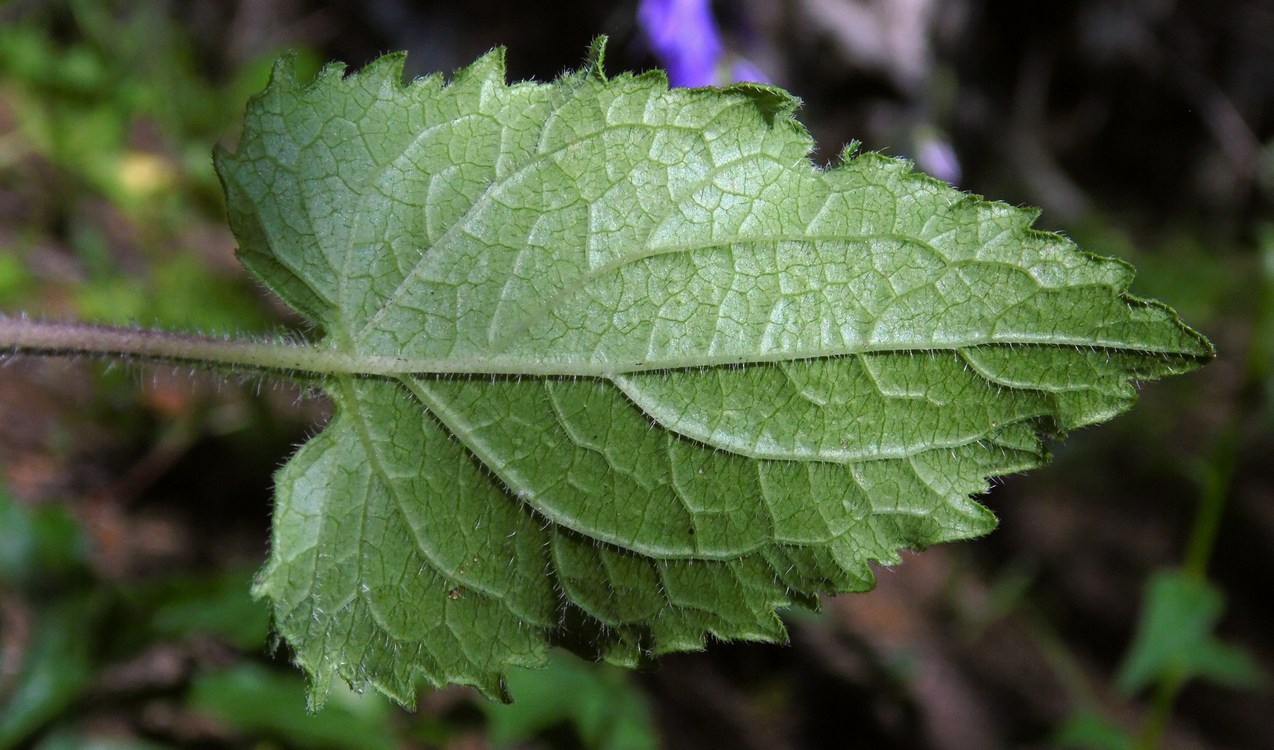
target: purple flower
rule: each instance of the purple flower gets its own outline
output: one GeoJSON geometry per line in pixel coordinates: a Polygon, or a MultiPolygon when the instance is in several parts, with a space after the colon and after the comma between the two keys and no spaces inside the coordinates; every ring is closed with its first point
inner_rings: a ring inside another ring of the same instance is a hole
{"type": "Polygon", "coordinates": [[[641,0],[638,11],[638,21],[655,54],[668,69],[670,85],[675,86],[698,87],[714,85],[717,81],[717,67],[723,51],[720,35],[711,11],[710,0],[641,0]]]}
{"type": "Polygon", "coordinates": [[[755,65],[746,59],[740,58],[735,63],[733,67],[733,80],[737,82],[751,82],[769,84],[773,82],[755,65]]]}
{"type": "Polygon", "coordinates": [[[929,174],[953,185],[959,183],[962,173],[960,161],[952,145],[938,134],[926,133],[920,136],[915,146],[915,159],[920,168],[929,174]]]}

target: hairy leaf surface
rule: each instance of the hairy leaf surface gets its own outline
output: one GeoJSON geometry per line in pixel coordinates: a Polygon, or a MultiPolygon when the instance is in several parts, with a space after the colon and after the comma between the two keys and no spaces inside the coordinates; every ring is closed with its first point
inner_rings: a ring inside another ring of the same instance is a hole
{"type": "Polygon", "coordinates": [[[833,169],[812,165],[808,133],[791,117],[798,101],[779,89],[751,84],[722,89],[670,90],[662,73],[605,77],[600,42],[586,67],[550,83],[505,84],[502,52],[492,52],[446,82],[438,75],[403,84],[401,55],[386,56],[356,74],[330,65],[311,83],[298,82],[285,60],[250,107],[238,151],[216,155],[242,260],[257,277],[323,332],[319,346],[355,364],[316,374],[337,408],[334,419],[279,473],[273,547],[256,592],[273,600],[277,627],[313,679],[318,701],[334,678],[370,684],[410,703],[416,681],[469,684],[499,696],[509,666],[542,664],[553,643],[629,666],[664,652],[701,648],[705,638],[775,640],[786,637],[775,608],[817,605],[818,593],[865,590],[873,584],[869,562],[896,563],[899,550],[985,534],[995,519],[970,497],[986,491],[988,478],[1039,466],[1047,457],[1044,439],[1111,417],[1132,405],[1135,382],[1190,370],[1213,356],[1210,345],[1164,306],[1129,297],[1130,267],[1080,252],[1062,237],[1030,230],[1035,213],[979,199],[911,171],[906,162],[848,149],[833,169]]]}

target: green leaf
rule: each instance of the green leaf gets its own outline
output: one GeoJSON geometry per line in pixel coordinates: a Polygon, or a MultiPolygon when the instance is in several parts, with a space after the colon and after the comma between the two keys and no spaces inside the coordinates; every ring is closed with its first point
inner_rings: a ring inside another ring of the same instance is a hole
{"type": "Polygon", "coordinates": [[[191,709],[211,715],[235,730],[251,736],[279,738],[292,747],[322,750],[392,750],[397,746],[386,709],[393,707],[386,702],[362,699],[355,695],[317,716],[307,714],[300,678],[294,675],[278,675],[256,666],[244,665],[201,676],[192,687],[189,702],[191,709]]]}
{"type": "Polygon", "coordinates": [[[1077,712],[1070,717],[1056,730],[1050,744],[1055,747],[1079,750],[1135,750],[1135,741],[1128,733],[1095,711],[1085,709],[1077,712]]]}
{"type": "Polygon", "coordinates": [[[809,134],[791,116],[798,100],[771,86],[669,91],[664,74],[605,76],[600,41],[586,67],[550,83],[506,84],[502,51],[492,52],[445,82],[437,75],[402,84],[402,55],[385,56],[354,75],[330,65],[312,83],[299,82],[285,59],[249,109],[238,150],[215,155],[242,261],[260,280],[319,328],[332,365],[319,375],[336,415],[279,473],[272,554],[255,590],[274,602],[275,624],[313,680],[313,700],[320,701],[334,678],[375,686],[406,703],[418,681],[468,684],[507,698],[502,676],[512,666],[541,666],[552,643],[623,665],[702,646],[706,638],[782,641],[786,636],[775,608],[817,605],[817,594],[870,589],[870,562],[897,563],[899,550],[985,534],[996,520],[970,497],[986,491],[988,478],[1036,467],[1048,458],[1043,439],[1109,418],[1132,405],[1135,382],[1191,370],[1212,357],[1212,347],[1164,306],[1128,297],[1129,266],[1079,252],[1065,238],[1030,230],[1035,213],[969,196],[912,171],[906,162],[847,149],[834,169],[813,166],[809,134]]]}
{"type": "Polygon", "coordinates": [[[63,507],[22,508],[0,485],[0,596],[18,595],[31,620],[23,638],[21,632],[5,636],[21,657],[17,673],[0,675],[0,748],[19,746],[60,716],[87,689],[97,667],[96,636],[108,612],[109,600],[102,590],[91,587],[86,536],[74,517],[63,507]]]}
{"type": "Polygon", "coordinates": [[[1261,672],[1246,652],[1217,638],[1212,631],[1224,610],[1223,595],[1211,584],[1180,571],[1162,571],[1153,575],[1147,584],[1141,617],[1133,643],[1118,676],[1117,686],[1124,694],[1133,694],[1157,679],[1168,677],[1183,679],[1199,677],[1233,687],[1255,687],[1262,679],[1261,672]]]}
{"type": "Polygon", "coordinates": [[[653,750],[658,744],[649,710],[641,693],[624,679],[624,674],[604,665],[588,663],[556,653],[542,670],[514,670],[508,675],[509,689],[520,697],[516,703],[508,705],[489,702],[481,706],[487,715],[490,740],[497,746],[516,745],[534,739],[536,734],[568,722],[574,727],[584,747],[600,750],[653,750]]]}
{"type": "Polygon", "coordinates": [[[62,506],[50,506],[29,510],[22,507],[0,485],[0,590],[11,587],[31,593],[38,599],[51,599],[57,594],[88,577],[88,550],[85,535],[73,516],[62,506]]]}
{"type": "Polygon", "coordinates": [[[269,634],[269,615],[262,603],[248,596],[248,575],[242,570],[206,577],[178,576],[152,584],[135,595],[144,611],[145,620],[160,638],[179,638],[194,635],[216,635],[242,651],[256,652],[269,634]]]}
{"type": "Polygon", "coordinates": [[[13,682],[13,689],[0,696],[0,748],[16,747],[75,704],[89,685],[97,665],[94,636],[103,623],[108,600],[98,591],[68,595],[52,603],[34,609],[31,640],[23,645],[25,652],[20,669],[13,682]]]}

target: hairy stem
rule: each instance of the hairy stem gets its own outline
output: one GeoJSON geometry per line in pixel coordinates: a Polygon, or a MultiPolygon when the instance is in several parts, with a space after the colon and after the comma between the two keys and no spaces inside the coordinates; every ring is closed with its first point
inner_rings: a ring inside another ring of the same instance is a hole
{"type": "Polygon", "coordinates": [[[222,367],[238,370],[258,370],[307,374],[319,376],[350,371],[351,357],[306,345],[274,341],[219,338],[154,330],[44,321],[0,316],[0,353],[48,356],[93,355],[162,363],[185,363],[214,368],[222,367]]]}

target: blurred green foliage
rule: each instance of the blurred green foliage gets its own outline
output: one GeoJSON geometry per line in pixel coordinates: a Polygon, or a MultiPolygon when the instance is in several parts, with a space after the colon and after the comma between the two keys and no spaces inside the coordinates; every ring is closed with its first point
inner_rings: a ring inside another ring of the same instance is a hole
{"type": "MultiPolygon", "coordinates": [[[[84,0],[54,0],[36,3],[12,3],[0,9],[0,96],[12,129],[0,136],[0,181],[26,202],[30,221],[6,237],[0,264],[0,305],[38,311],[54,293],[31,266],[38,250],[59,245],[71,252],[74,278],[56,290],[71,299],[68,314],[104,323],[161,325],[181,329],[235,332],[263,330],[270,322],[258,293],[234,265],[212,266],[200,256],[204,240],[197,230],[222,231],[221,193],[210,159],[211,144],[233,137],[246,99],[265,84],[272,55],[266,55],[214,79],[195,57],[191,33],[172,17],[167,3],[84,0]]],[[[302,67],[313,67],[312,56],[302,54],[302,67]]]]}
{"type": "Polygon", "coordinates": [[[320,750],[393,750],[397,745],[389,720],[393,709],[389,703],[374,696],[345,695],[317,714],[311,714],[306,707],[304,678],[297,673],[283,674],[247,664],[200,676],[192,687],[188,700],[194,709],[214,716],[243,734],[274,738],[292,747],[320,750]]]}
{"type": "Polygon", "coordinates": [[[1221,642],[1212,632],[1224,609],[1222,594],[1209,583],[1183,571],[1165,570],[1155,574],[1148,582],[1142,607],[1142,616],[1134,639],[1116,680],[1116,687],[1126,695],[1132,695],[1167,675],[1180,679],[1202,678],[1233,687],[1256,687],[1260,681],[1260,672],[1245,651],[1221,642]]]}
{"type": "Polygon", "coordinates": [[[238,111],[248,94],[264,84],[268,59],[236,72],[228,82],[211,81],[198,69],[188,32],[176,23],[161,2],[67,0],[27,5],[17,22],[0,28],[0,74],[5,81],[7,101],[25,146],[102,194],[128,215],[156,218],[194,197],[216,204],[219,191],[206,144],[221,138],[238,120],[238,111]],[[68,26],[73,31],[59,34],[54,30],[68,26]]]}
{"type": "Polygon", "coordinates": [[[269,637],[268,610],[252,598],[249,592],[251,574],[247,570],[196,577],[180,573],[121,592],[125,599],[141,615],[138,619],[148,623],[148,638],[170,640],[199,634],[215,636],[245,653],[258,652],[269,637]]]}
{"type": "Polygon", "coordinates": [[[1109,722],[1096,712],[1086,710],[1075,714],[1059,727],[1051,741],[1054,746],[1071,750],[1134,750],[1135,740],[1120,727],[1109,722]]]}
{"type": "Polygon", "coordinates": [[[657,745],[648,709],[641,694],[634,690],[625,671],[603,664],[591,664],[564,652],[553,652],[547,668],[534,670],[520,669],[512,671],[508,678],[510,692],[518,698],[510,705],[487,702],[481,706],[488,719],[489,735],[495,745],[504,746],[526,741],[563,724],[572,728],[583,747],[599,750],[653,750],[657,745]]]}
{"type": "Polygon", "coordinates": [[[29,642],[15,678],[0,685],[0,748],[13,747],[71,705],[93,676],[92,637],[104,614],[104,596],[91,585],[84,539],[77,524],[62,507],[48,507],[28,514],[0,489],[0,595],[20,597],[29,609],[29,642]]]}

